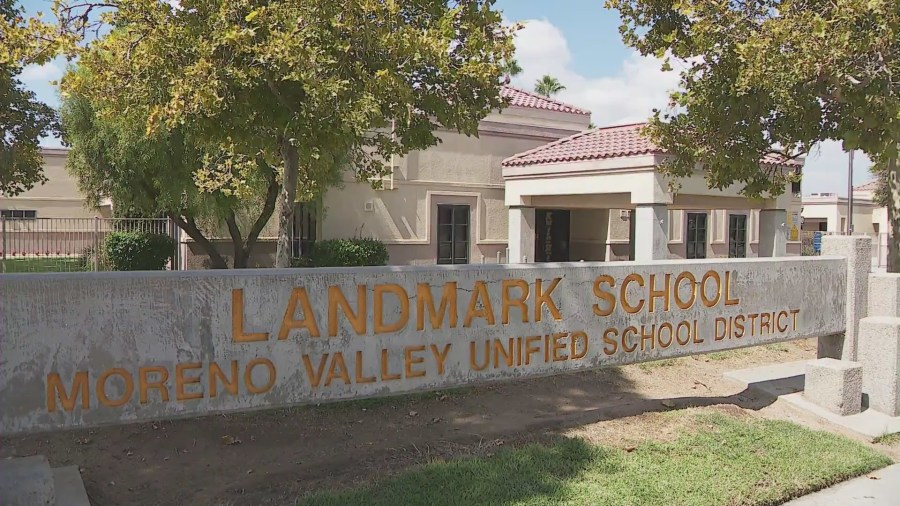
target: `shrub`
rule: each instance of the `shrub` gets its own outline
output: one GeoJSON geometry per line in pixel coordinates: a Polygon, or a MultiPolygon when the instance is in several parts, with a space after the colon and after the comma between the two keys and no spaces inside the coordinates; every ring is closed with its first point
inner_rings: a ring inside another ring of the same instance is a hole
{"type": "Polygon", "coordinates": [[[112,232],[105,238],[105,255],[110,269],[118,271],[157,270],[163,270],[173,255],[175,246],[173,239],[167,235],[143,232],[112,232]]]}
{"type": "Polygon", "coordinates": [[[377,266],[386,265],[389,257],[386,247],[381,241],[374,239],[357,239],[339,239],[316,242],[312,249],[312,264],[316,267],[341,267],[364,266],[377,266]]]}

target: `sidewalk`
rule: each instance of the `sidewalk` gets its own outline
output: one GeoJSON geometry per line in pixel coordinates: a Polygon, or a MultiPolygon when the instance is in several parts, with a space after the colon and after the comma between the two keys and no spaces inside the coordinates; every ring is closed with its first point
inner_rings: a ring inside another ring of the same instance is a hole
{"type": "Polygon", "coordinates": [[[830,506],[834,505],[847,506],[895,506],[900,505],[900,464],[895,464],[881,470],[844,482],[823,490],[786,503],[785,506],[830,506]]]}

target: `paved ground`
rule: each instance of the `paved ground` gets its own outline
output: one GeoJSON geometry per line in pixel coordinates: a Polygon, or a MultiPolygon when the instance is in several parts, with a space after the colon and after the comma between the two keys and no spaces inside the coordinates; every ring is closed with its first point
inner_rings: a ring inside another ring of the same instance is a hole
{"type": "Polygon", "coordinates": [[[897,506],[900,502],[900,464],[895,464],[886,468],[852,480],[847,481],[816,493],[788,502],[784,506],[897,506]]]}

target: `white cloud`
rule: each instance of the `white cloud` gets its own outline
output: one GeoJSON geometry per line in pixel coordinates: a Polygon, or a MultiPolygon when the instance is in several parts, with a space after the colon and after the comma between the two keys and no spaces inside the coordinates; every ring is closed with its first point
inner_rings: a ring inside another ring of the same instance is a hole
{"type": "Polygon", "coordinates": [[[592,122],[599,126],[644,121],[651,115],[654,108],[664,108],[668,101],[668,92],[676,88],[679,81],[678,72],[662,72],[661,60],[641,56],[636,52],[631,52],[622,63],[614,75],[588,79],[571,68],[572,56],[564,35],[557,27],[545,20],[528,20],[516,36],[516,57],[524,72],[514,79],[514,85],[531,90],[535,81],[545,74],[555,76],[566,88],[555,98],[592,111],[592,122]]]}
{"type": "MultiPolygon", "coordinates": [[[[572,68],[572,56],[563,32],[547,20],[527,20],[515,36],[516,57],[523,70],[522,74],[513,79],[513,84],[530,91],[535,81],[546,73],[555,77],[567,88],[554,98],[590,110],[593,123],[599,126],[645,121],[655,108],[662,109],[668,105],[668,93],[678,87],[680,67],[670,72],[661,71],[661,60],[642,56],[634,50],[628,54],[613,75],[591,78],[580,74],[572,68]]],[[[807,157],[803,187],[803,193],[822,192],[835,192],[845,196],[847,191],[847,156],[838,142],[829,141],[821,144],[807,157]]],[[[854,186],[872,179],[868,169],[871,163],[863,153],[856,153],[854,168],[854,186]]]]}
{"type": "MultiPolygon", "coordinates": [[[[826,141],[817,146],[807,157],[804,169],[804,175],[802,184],[803,194],[818,192],[832,192],[843,196],[847,196],[848,170],[849,155],[843,150],[839,141],[826,141]]],[[[857,151],[854,156],[854,187],[873,179],[869,169],[871,162],[866,155],[857,151]]]]}
{"type": "Polygon", "coordinates": [[[53,62],[49,62],[43,65],[26,65],[19,76],[20,81],[31,84],[46,83],[56,80],[62,77],[63,71],[60,66],[53,62]]]}

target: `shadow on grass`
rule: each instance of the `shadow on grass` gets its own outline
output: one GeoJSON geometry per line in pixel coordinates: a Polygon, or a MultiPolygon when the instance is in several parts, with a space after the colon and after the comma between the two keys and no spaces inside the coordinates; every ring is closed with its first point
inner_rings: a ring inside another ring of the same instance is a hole
{"type": "Polygon", "coordinates": [[[496,505],[539,506],[557,504],[632,505],[683,504],[703,505],[738,504],[766,506],[778,504],[890,464],[890,459],[859,443],[834,434],[814,431],[783,421],[734,418],[721,414],[694,414],[672,413],[694,429],[683,433],[671,442],[646,442],[629,452],[592,444],[580,439],[557,438],[545,445],[531,445],[504,451],[493,457],[436,462],[360,488],[339,492],[321,493],[303,498],[297,504],[303,506],[332,506],[348,504],[386,505],[496,505]]]}
{"type": "Polygon", "coordinates": [[[297,503],[304,506],[362,504],[376,506],[409,505],[516,504],[539,497],[551,504],[564,500],[569,494],[567,483],[588,471],[614,473],[620,470],[612,451],[591,445],[580,439],[557,438],[555,443],[547,446],[534,444],[517,449],[502,452],[491,458],[480,458],[431,463],[416,469],[366,487],[337,493],[312,496],[297,503]]]}

